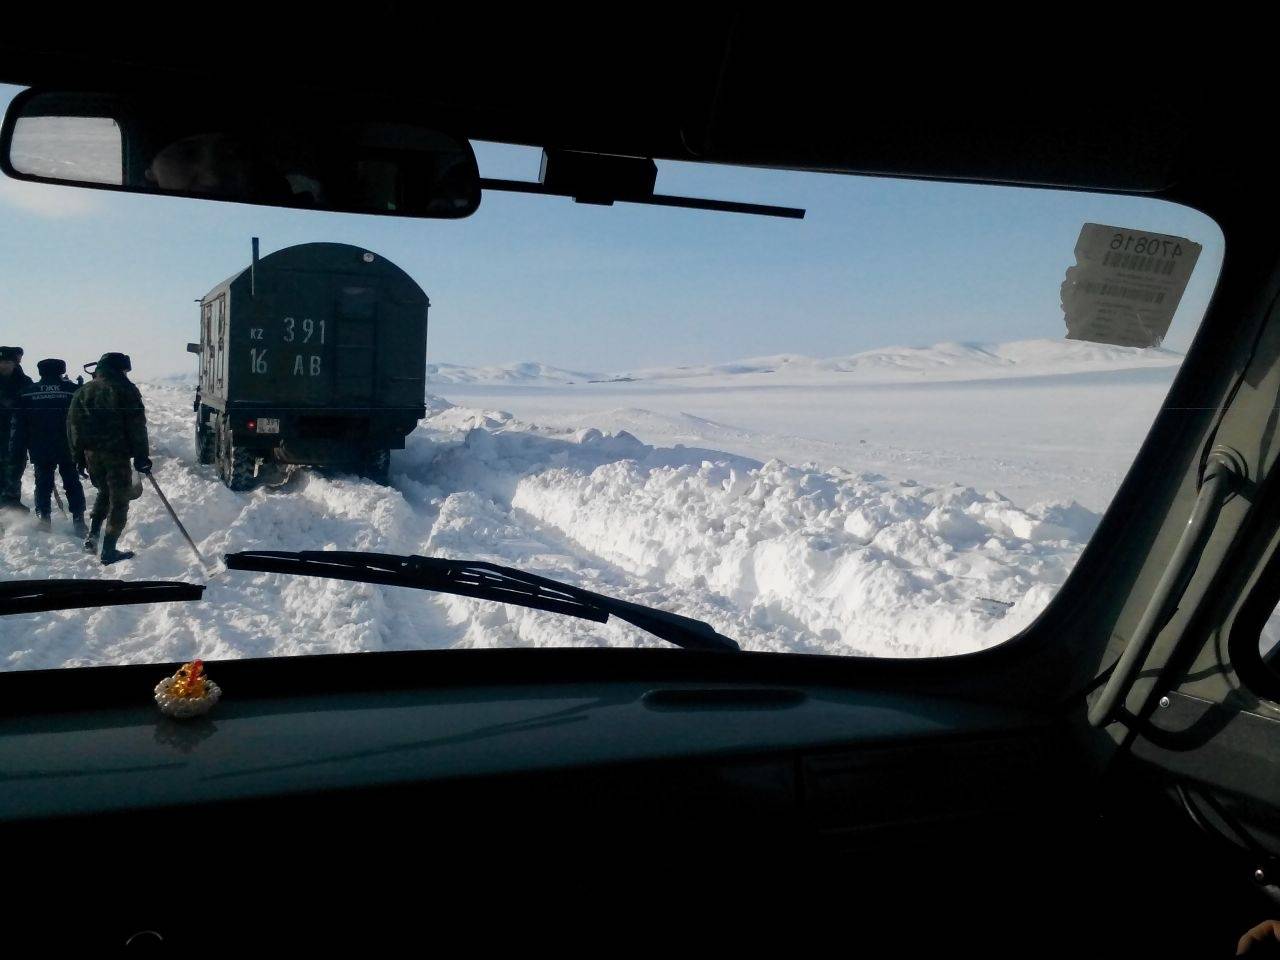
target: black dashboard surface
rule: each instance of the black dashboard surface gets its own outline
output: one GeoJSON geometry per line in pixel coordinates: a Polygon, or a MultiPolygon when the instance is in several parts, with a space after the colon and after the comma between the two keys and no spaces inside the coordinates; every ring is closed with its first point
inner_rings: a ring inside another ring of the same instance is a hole
{"type": "Polygon", "coordinates": [[[163,718],[152,704],[0,718],[0,820],[15,821],[239,800],[279,795],[526,774],[659,761],[698,761],[752,755],[791,756],[856,747],[876,750],[961,740],[998,741],[1043,728],[1043,722],[1020,711],[938,699],[836,689],[611,682],[431,689],[238,700],[229,695],[209,717],[182,721],[163,718]]]}
{"type": "Polygon", "coordinates": [[[739,909],[744,889],[768,890],[775,921],[786,898],[803,898],[803,911],[813,914],[822,873],[795,865],[834,857],[844,879],[826,890],[867,903],[866,930],[877,902],[903,908],[920,881],[963,886],[983,871],[982,898],[1022,885],[1014,865],[1045,850],[1044,826],[1068,772],[1057,724],[1023,711],[944,698],[821,686],[598,680],[279,696],[226,696],[206,720],[170,721],[148,702],[0,717],[0,841],[15,868],[6,897],[26,939],[46,943],[118,944],[139,931],[162,930],[169,943],[193,943],[188,917],[200,904],[221,903],[216,923],[201,922],[201,943],[224,946],[330,940],[412,943],[425,902],[449,907],[431,922],[466,926],[470,937],[519,932],[511,917],[539,924],[572,893],[576,903],[604,898],[633,925],[633,899],[663,893],[664,901],[739,909]]]}

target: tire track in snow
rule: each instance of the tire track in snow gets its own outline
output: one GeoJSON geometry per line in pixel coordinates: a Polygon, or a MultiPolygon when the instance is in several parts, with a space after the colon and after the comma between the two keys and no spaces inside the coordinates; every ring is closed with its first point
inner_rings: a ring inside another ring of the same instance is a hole
{"type": "MultiPolygon", "coordinates": [[[[413,513],[398,493],[355,478],[303,476],[298,490],[285,493],[259,489],[246,494],[227,491],[210,468],[195,464],[189,392],[180,388],[144,385],[157,479],[212,566],[205,597],[200,603],[119,607],[0,618],[0,666],[12,669],[183,659],[198,656],[210,659],[391,649],[447,644],[455,632],[427,606],[407,604],[380,586],[224,570],[219,561],[222,553],[247,549],[364,549],[401,553],[427,531],[411,522],[413,513]]],[[[122,546],[139,550],[137,558],[107,571],[62,533],[65,522],[55,517],[56,535],[47,538],[28,524],[0,538],[0,565],[9,577],[96,577],[206,582],[203,573],[153,492],[133,504],[122,546]]]]}

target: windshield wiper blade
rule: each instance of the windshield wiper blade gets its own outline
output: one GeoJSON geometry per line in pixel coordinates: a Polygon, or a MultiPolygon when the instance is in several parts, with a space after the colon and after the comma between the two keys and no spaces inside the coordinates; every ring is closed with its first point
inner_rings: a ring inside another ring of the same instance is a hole
{"type": "Polygon", "coordinates": [[[131,581],[88,579],[37,579],[0,582],[0,615],[18,614],[77,608],[163,602],[200,600],[205,589],[204,585],[162,581],[131,581]]]}
{"type": "Polygon", "coordinates": [[[614,598],[512,568],[486,562],[345,551],[249,551],[225,555],[227,569],[280,573],[400,586],[505,602],[603,623],[612,615],[661,639],[684,648],[723,651],[739,651],[737,642],[720,634],[703,621],[614,598]]]}

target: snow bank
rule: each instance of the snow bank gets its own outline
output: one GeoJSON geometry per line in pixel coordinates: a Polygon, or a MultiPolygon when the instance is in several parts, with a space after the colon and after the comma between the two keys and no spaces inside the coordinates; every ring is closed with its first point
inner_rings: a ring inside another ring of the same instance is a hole
{"type": "Polygon", "coordinates": [[[641,459],[605,464],[589,472],[561,466],[521,479],[512,506],[635,576],[713,593],[738,614],[723,626],[745,636],[765,634],[782,646],[802,641],[833,653],[914,656],[967,652],[1004,640],[1038,613],[1072,566],[1092,522],[1076,515],[1079,526],[1070,529],[1052,521],[1086,511],[1043,505],[1024,512],[994,493],[981,495],[971,489],[906,486],[873,476],[832,476],[773,462],[743,472],[721,462],[654,467],[641,459]]]}
{"type": "MultiPolygon", "coordinates": [[[[628,432],[610,436],[594,429],[570,434],[505,419],[497,426],[490,419],[412,470],[430,475],[445,497],[449,534],[431,545],[453,556],[492,549],[485,539],[499,533],[488,505],[500,503],[503,518],[516,518],[582,560],[615,571],[615,580],[652,589],[700,608],[697,613],[754,649],[902,656],[940,655],[976,650],[1007,638],[1034,618],[1060,585],[1097,523],[1098,516],[1075,503],[1043,503],[1023,510],[997,493],[980,493],[964,486],[928,487],[872,475],[757,462],[707,451],[646,446],[628,432]]],[[[428,422],[426,430],[457,423],[457,408],[428,422]]]]}
{"type": "MultiPolygon", "coordinates": [[[[636,431],[537,425],[501,410],[459,406],[428,397],[428,417],[392,457],[392,489],[336,473],[303,470],[283,488],[232,494],[194,460],[189,388],[146,385],[157,476],[207,557],[244,549],[353,549],[488,559],[703,619],[752,650],[927,657],[976,650],[1010,637],[1033,619],[1065,578],[1098,519],[1073,501],[1019,507],[999,494],[957,485],[927,486],[874,474],[758,460],[671,441],[672,432],[713,422],[627,411],[636,431]],[[644,443],[647,426],[668,445],[644,443]]],[[[601,625],[495,603],[371,585],[230,571],[217,567],[202,603],[113,608],[0,618],[0,666],[15,669],[106,663],[443,647],[663,644],[621,623],[601,625]]],[[[140,550],[138,559],[108,572],[113,577],[199,581],[204,577],[157,500],[149,493],[133,505],[122,547],[140,550]]],[[[104,576],[104,571],[67,536],[69,525],[57,518],[53,537],[19,522],[0,535],[0,567],[6,577],[104,576]]]]}

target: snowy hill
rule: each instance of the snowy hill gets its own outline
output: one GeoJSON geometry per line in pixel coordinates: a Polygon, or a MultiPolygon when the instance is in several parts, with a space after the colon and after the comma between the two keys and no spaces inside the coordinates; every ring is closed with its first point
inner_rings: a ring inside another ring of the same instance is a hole
{"type": "Polygon", "coordinates": [[[447,363],[428,363],[426,372],[428,384],[526,385],[580,383],[605,378],[604,374],[566,370],[537,362],[526,361],[502,365],[471,367],[447,363]]]}
{"type": "Polygon", "coordinates": [[[815,358],[791,353],[712,364],[659,367],[612,373],[571,371],[531,361],[497,366],[472,367],[443,363],[428,365],[428,383],[439,384],[555,386],[569,383],[698,380],[710,385],[742,381],[831,382],[899,382],[913,380],[962,381],[1177,366],[1182,355],[1158,348],[1148,350],[1065,340],[1037,339],[996,344],[942,343],[927,347],[888,347],[841,357],[815,358]]]}
{"type": "Polygon", "coordinates": [[[746,359],[723,364],[645,369],[631,375],[637,379],[690,379],[772,375],[792,381],[806,379],[829,381],[835,377],[866,382],[898,382],[904,380],[932,379],[953,381],[1107,371],[1177,365],[1182,355],[1162,349],[1141,349],[1062,340],[1037,339],[996,344],[942,343],[927,347],[888,347],[836,358],[813,358],[792,354],[746,359]]]}

